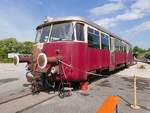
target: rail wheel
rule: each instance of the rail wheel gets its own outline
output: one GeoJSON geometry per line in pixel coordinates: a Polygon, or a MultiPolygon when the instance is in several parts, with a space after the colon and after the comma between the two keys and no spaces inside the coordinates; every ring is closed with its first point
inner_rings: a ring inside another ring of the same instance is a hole
{"type": "Polygon", "coordinates": [[[58,90],[58,94],[60,98],[64,98],[64,85],[62,81],[59,85],[58,90]]]}
{"type": "Polygon", "coordinates": [[[31,84],[31,87],[32,93],[39,93],[40,91],[40,87],[38,81],[34,80],[33,80],[31,84]]]}

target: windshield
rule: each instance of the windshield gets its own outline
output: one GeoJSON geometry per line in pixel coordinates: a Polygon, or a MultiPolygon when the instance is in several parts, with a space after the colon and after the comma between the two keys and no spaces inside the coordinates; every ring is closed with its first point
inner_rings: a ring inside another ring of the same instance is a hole
{"type": "Polygon", "coordinates": [[[69,22],[67,23],[60,23],[54,24],[53,23],[50,37],[50,41],[54,41],[67,40],[73,40],[74,35],[73,34],[73,25],[70,21],[70,24],[69,22]]]}
{"type": "Polygon", "coordinates": [[[46,42],[47,42],[49,37],[50,28],[52,27],[49,26],[47,26],[43,28],[37,30],[36,38],[35,42],[41,42],[39,43],[46,42]]]}
{"type": "Polygon", "coordinates": [[[71,22],[68,22],[64,23],[60,23],[54,24],[38,29],[37,32],[35,42],[37,43],[41,43],[51,41],[55,41],[68,40],[72,40],[74,39],[73,28],[73,24],[71,22]],[[49,37],[50,35],[50,39],[49,37]]]}

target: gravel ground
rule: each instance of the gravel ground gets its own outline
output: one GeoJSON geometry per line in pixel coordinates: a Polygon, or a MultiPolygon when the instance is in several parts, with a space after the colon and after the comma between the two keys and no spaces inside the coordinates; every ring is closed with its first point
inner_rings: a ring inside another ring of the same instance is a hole
{"type": "MultiPolygon", "coordinates": [[[[100,78],[96,78],[95,80],[92,80],[92,82],[89,86],[89,90],[87,91],[87,95],[83,95],[82,91],[77,90],[72,92],[72,96],[66,97],[62,99],[58,97],[52,99],[24,112],[25,113],[59,113],[57,112],[66,113],[95,113],[100,106],[101,106],[103,102],[108,96],[113,95],[117,95],[120,97],[119,108],[119,113],[150,113],[150,80],[149,76],[150,69],[150,65],[144,64],[145,68],[146,69],[138,69],[137,67],[141,65],[141,63],[138,63],[138,65],[135,65],[127,69],[123,70],[120,71],[109,76],[100,78]],[[137,77],[137,99],[138,105],[140,105],[141,109],[137,110],[133,110],[130,106],[133,102],[133,77],[134,73],[137,77]]],[[[10,93],[20,91],[25,89],[26,88],[22,85],[26,83],[25,76],[25,72],[24,68],[25,64],[22,64],[16,67],[10,64],[0,64],[0,69],[3,68],[3,70],[0,70],[0,96],[8,92],[10,93]],[[8,82],[4,83],[2,79],[6,79],[10,78],[12,79],[8,82]]],[[[28,103],[31,103],[30,99],[28,103]]]]}
{"type": "Polygon", "coordinates": [[[122,76],[128,77],[132,76],[136,75],[134,76],[145,78],[150,78],[150,64],[142,63],[143,62],[138,62],[137,64],[130,67],[129,68],[119,72],[119,73],[116,74],[120,74],[122,76]],[[140,69],[141,64],[142,65],[146,68],[144,69],[140,69]]]}

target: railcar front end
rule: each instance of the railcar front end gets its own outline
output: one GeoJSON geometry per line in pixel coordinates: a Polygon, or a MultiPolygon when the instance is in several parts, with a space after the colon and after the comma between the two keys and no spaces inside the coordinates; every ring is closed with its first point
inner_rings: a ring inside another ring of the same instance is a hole
{"type": "Polygon", "coordinates": [[[86,71],[86,58],[85,60],[86,54],[86,46],[87,44],[83,41],[77,41],[76,36],[76,32],[79,28],[80,26],[76,27],[76,26],[75,22],[70,21],[67,21],[63,22],[57,22],[46,24],[41,24],[43,25],[37,27],[37,33],[35,41],[35,45],[34,43],[32,49],[32,53],[30,56],[26,57],[21,55],[19,56],[15,56],[14,61],[15,64],[18,64],[20,62],[27,62],[28,65],[27,65],[29,72],[27,72],[26,76],[28,81],[34,83],[33,87],[36,84],[40,84],[40,85],[48,87],[49,86],[54,87],[55,82],[59,81],[60,82],[68,82],[75,81],[77,82],[87,80],[86,71]]]}

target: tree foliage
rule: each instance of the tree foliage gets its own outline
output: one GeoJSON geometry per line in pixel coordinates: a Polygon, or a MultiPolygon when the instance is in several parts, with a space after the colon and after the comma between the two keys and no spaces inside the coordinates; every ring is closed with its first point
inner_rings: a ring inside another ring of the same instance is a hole
{"type": "Polygon", "coordinates": [[[141,59],[145,58],[150,59],[150,48],[146,50],[137,46],[136,45],[133,49],[133,51],[134,55],[138,58],[143,58],[141,59]]]}
{"type": "Polygon", "coordinates": [[[133,49],[133,53],[137,54],[145,52],[145,49],[143,49],[137,46],[136,45],[133,49]]]}
{"type": "Polygon", "coordinates": [[[150,49],[149,51],[145,53],[145,57],[146,59],[150,59],[150,49]]]}
{"type": "Polygon", "coordinates": [[[22,43],[21,46],[20,53],[27,54],[31,54],[32,48],[32,42],[28,41],[26,41],[22,43]]]}
{"type": "Polygon", "coordinates": [[[145,50],[137,46],[136,45],[133,49],[133,53],[135,57],[139,58],[140,55],[145,52],[145,50]]]}

